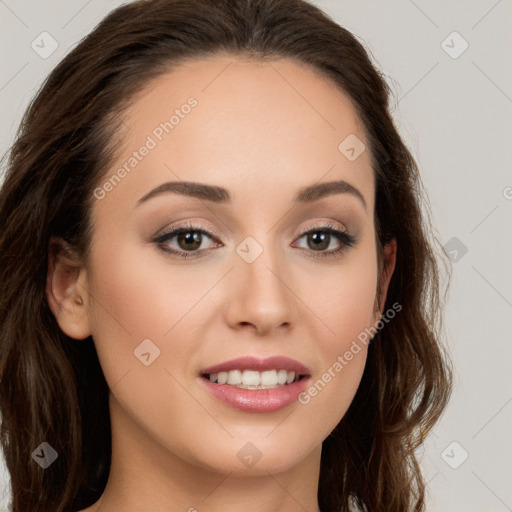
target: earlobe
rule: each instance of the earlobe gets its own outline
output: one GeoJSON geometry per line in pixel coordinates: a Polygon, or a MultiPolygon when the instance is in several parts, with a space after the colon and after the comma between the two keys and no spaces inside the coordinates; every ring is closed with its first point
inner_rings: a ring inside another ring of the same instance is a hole
{"type": "Polygon", "coordinates": [[[46,294],[50,308],[63,332],[72,338],[77,339],[87,338],[91,334],[88,313],[88,295],[85,287],[86,271],[76,254],[65,241],[59,238],[54,237],[50,240],[48,258],[48,268],[46,286],[46,294]]]}

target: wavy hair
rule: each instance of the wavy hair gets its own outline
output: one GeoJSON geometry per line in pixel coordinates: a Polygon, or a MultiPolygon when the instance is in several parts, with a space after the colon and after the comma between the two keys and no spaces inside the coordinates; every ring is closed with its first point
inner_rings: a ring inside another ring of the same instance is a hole
{"type": "Polygon", "coordinates": [[[396,265],[381,312],[396,302],[403,307],[399,314],[375,335],[368,348],[367,362],[357,393],[345,416],[323,442],[318,497],[322,512],[346,512],[359,509],[369,512],[424,511],[425,489],[416,451],[440,416],[450,396],[452,381],[451,362],[443,346],[443,298],[440,294],[440,267],[434,245],[440,245],[432,231],[428,205],[417,165],[399,135],[390,114],[390,87],[370,59],[370,53],[353,35],[312,4],[302,0],[138,0],[114,9],[51,72],[25,113],[10,152],[0,199],[0,440],[11,481],[13,512],[59,512],[81,510],[97,501],[105,488],[110,468],[111,438],[107,387],[92,339],[77,341],[62,333],[49,307],[45,291],[51,237],[61,237],[86,258],[90,249],[92,193],[116,155],[115,136],[124,110],[147,83],[186,60],[225,53],[262,60],[287,58],[308,66],[327,78],[350,98],[366,130],[376,184],[375,223],[380,277],[383,245],[394,238],[398,242],[396,265]],[[58,452],[58,461],[43,471],[31,458],[31,453],[45,440],[58,452]]]}

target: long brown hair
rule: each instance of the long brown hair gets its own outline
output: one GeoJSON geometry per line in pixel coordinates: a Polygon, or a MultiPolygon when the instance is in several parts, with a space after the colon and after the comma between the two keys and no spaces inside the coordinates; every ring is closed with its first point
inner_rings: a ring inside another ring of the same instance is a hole
{"type": "Polygon", "coordinates": [[[11,480],[13,512],[52,512],[75,511],[92,505],[104,491],[110,468],[111,445],[108,390],[91,337],[79,342],[62,333],[49,307],[45,292],[50,237],[61,237],[85,257],[90,249],[92,193],[115,156],[114,134],[122,121],[122,110],[148,82],[185,60],[222,53],[259,59],[288,58],[310,66],[328,78],[351,99],[365,127],[376,181],[375,221],[379,262],[384,244],[395,237],[398,249],[396,265],[382,312],[397,302],[403,309],[372,339],[361,384],[348,411],[323,444],[318,499],[322,512],[374,511],[423,511],[425,484],[414,452],[442,413],[451,391],[451,364],[440,342],[443,332],[439,266],[434,244],[440,245],[432,230],[417,165],[396,130],[389,112],[390,90],[359,40],[316,7],[302,0],[139,0],[115,9],[63,59],[47,79],[26,112],[9,155],[8,168],[0,196],[0,439],[11,480]],[[58,452],[58,460],[43,471],[30,455],[45,440],[58,452]]]}

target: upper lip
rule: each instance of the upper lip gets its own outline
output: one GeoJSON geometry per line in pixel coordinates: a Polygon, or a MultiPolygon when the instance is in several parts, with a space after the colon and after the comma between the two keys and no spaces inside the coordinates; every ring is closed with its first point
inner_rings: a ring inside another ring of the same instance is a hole
{"type": "Polygon", "coordinates": [[[211,366],[200,371],[203,375],[222,372],[228,372],[232,370],[250,370],[263,371],[276,369],[277,370],[283,370],[292,371],[299,375],[309,375],[310,371],[308,367],[297,361],[284,356],[276,356],[264,358],[260,358],[252,356],[245,356],[229,360],[222,363],[211,366]]]}

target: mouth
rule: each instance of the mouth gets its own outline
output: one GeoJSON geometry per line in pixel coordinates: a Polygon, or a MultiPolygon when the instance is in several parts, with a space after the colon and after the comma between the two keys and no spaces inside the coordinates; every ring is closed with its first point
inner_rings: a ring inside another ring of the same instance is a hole
{"type": "Polygon", "coordinates": [[[214,384],[225,385],[243,389],[257,390],[274,389],[291,385],[310,376],[308,368],[298,362],[288,358],[279,356],[265,359],[260,359],[249,356],[240,358],[207,368],[201,372],[201,377],[214,384]]]}
{"type": "Polygon", "coordinates": [[[294,372],[283,369],[278,369],[268,370],[261,372],[247,369],[245,370],[233,370],[226,372],[211,373],[201,375],[206,379],[215,384],[224,384],[243,389],[271,389],[283,387],[298,381],[308,376],[306,375],[298,375],[294,372]]]}

